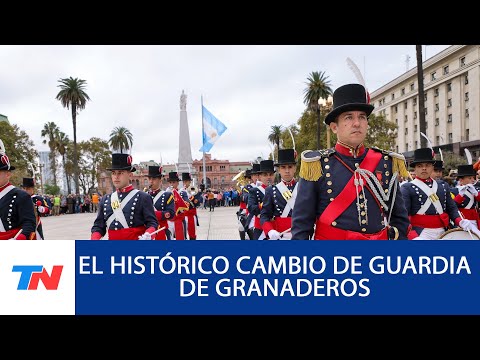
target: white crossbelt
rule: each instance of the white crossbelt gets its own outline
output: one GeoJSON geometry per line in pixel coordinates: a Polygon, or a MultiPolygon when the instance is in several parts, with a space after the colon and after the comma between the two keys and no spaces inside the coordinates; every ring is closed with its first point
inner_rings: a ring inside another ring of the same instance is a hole
{"type": "MultiPolygon", "coordinates": [[[[469,199],[469,200],[468,204],[463,208],[467,209],[471,209],[473,204],[474,204],[474,195],[472,194],[468,191],[466,191],[464,195],[465,196],[469,199]]],[[[465,188],[465,186],[457,186],[457,187],[459,190],[465,188]]]]}
{"type": "Polygon", "coordinates": [[[295,187],[292,193],[290,191],[286,185],[282,182],[281,182],[275,185],[287,202],[287,203],[280,217],[284,218],[289,216],[288,215],[290,211],[290,210],[294,208],[295,201],[296,199],[298,186],[295,186],[295,187]],[[284,195],[282,194],[287,193],[285,192],[291,193],[291,197],[287,200],[284,195]]]}
{"type": "MultiPolygon", "coordinates": [[[[0,192],[0,200],[8,193],[15,188],[13,185],[10,185],[8,186],[0,192]]],[[[0,232],[6,232],[4,225],[0,217],[0,232]]]]}
{"type": "Polygon", "coordinates": [[[415,179],[411,182],[419,187],[427,196],[425,203],[421,206],[420,210],[415,214],[420,215],[424,215],[432,203],[434,206],[438,214],[440,215],[444,212],[441,203],[438,198],[436,194],[438,187],[438,183],[434,180],[432,184],[432,189],[427,184],[420,180],[415,179]]]}
{"type": "Polygon", "coordinates": [[[134,189],[121,201],[120,206],[114,209],[112,205],[114,202],[118,202],[118,195],[117,191],[113,192],[111,196],[111,206],[114,213],[108,218],[107,223],[107,231],[111,224],[115,219],[121,223],[124,228],[129,228],[127,221],[123,212],[123,209],[130,200],[134,196],[138,193],[139,189],[134,189]]]}
{"type": "Polygon", "coordinates": [[[165,192],[164,190],[163,190],[162,190],[154,197],[153,202],[154,208],[156,203],[165,192]]]}

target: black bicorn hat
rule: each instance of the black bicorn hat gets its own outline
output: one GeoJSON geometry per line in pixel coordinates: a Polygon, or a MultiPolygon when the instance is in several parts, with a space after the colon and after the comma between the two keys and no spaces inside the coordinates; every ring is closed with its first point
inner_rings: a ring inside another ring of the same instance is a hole
{"type": "Polygon", "coordinates": [[[107,168],[107,170],[111,171],[112,170],[128,170],[135,173],[136,169],[133,165],[132,160],[133,162],[132,156],[128,154],[118,153],[113,153],[112,156],[112,166],[111,168],[107,168]]]}
{"type": "Polygon", "coordinates": [[[258,163],[254,163],[252,166],[251,175],[256,174],[258,174],[260,171],[260,164],[258,163]]]}
{"type": "Polygon", "coordinates": [[[442,170],[446,169],[444,167],[444,162],[441,160],[436,160],[434,164],[434,169],[437,170],[442,170]]]}
{"type": "Polygon", "coordinates": [[[333,94],[333,109],[326,115],[324,122],[328,125],[337,118],[341,113],[349,111],[365,111],[368,117],[374,109],[374,106],[370,104],[370,95],[363,85],[359,84],[347,84],[336,89],[333,94]]]}
{"type": "Polygon", "coordinates": [[[33,178],[25,178],[25,177],[23,178],[22,187],[27,188],[36,186],[35,185],[35,183],[33,178]]]}
{"type": "Polygon", "coordinates": [[[279,150],[278,151],[278,161],[273,165],[275,166],[292,164],[296,165],[297,164],[296,155],[296,151],[293,149],[281,149],[279,150]]]}
{"type": "Polygon", "coordinates": [[[251,174],[252,170],[250,169],[246,169],[244,175],[245,178],[251,178],[251,174]]]}
{"type": "Polygon", "coordinates": [[[273,160],[263,160],[260,162],[260,166],[259,173],[265,173],[269,172],[273,173],[275,172],[274,168],[274,164],[273,160]]]}
{"type": "Polygon", "coordinates": [[[174,171],[170,172],[169,172],[167,181],[180,181],[179,177],[178,176],[178,172],[174,171]]]}
{"type": "Polygon", "coordinates": [[[2,140],[0,138],[0,170],[15,170],[15,167],[11,165],[9,158],[6,153],[6,151],[2,140]]]}
{"type": "Polygon", "coordinates": [[[192,179],[190,173],[186,172],[188,173],[183,172],[185,173],[182,173],[182,181],[192,181],[192,179]]]}
{"type": "Polygon", "coordinates": [[[471,176],[476,176],[476,173],[474,169],[472,164],[467,164],[463,165],[458,165],[458,172],[456,176],[458,177],[471,176]]]}
{"type": "Polygon", "coordinates": [[[421,163],[430,163],[435,164],[436,161],[434,157],[435,155],[432,149],[433,148],[420,148],[415,150],[414,151],[414,159],[410,162],[410,166],[413,168],[416,164],[421,163]]]}
{"type": "Polygon", "coordinates": [[[154,177],[152,178],[161,177],[162,175],[162,167],[160,166],[149,166],[148,169],[148,177],[154,177]]]}

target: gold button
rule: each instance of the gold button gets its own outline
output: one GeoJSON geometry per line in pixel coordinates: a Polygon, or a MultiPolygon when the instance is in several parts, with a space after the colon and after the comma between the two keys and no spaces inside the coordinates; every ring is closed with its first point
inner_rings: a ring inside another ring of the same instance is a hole
{"type": "Polygon", "coordinates": [[[361,206],[359,207],[364,208],[364,204],[363,203],[359,205],[361,206]]]}
{"type": "Polygon", "coordinates": [[[361,230],[362,232],[366,232],[366,228],[362,228],[361,230]]]}
{"type": "Polygon", "coordinates": [[[389,176],[390,174],[389,170],[388,172],[387,170],[385,173],[386,176],[389,176]]]}
{"type": "Polygon", "coordinates": [[[384,156],[384,160],[388,160],[388,156],[384,156]]]}
{"type": "Polygon", "coordinates": [[[327,193],[331,194],[329,193],[332,193],[332,189],[328,189],[327,192],[327,193]]]}
{"type": "Polygon", "coordinates": [[[331,176],[330,173],[326,173],[326,177],[330,177],[331,176]]]}
{"type": "Polygon", "coordinates": [[[326,165],[325,168],[326,169],[328,170],[330,167],[329,165],[326,165]]]}
{"type": "Polygon", "coordinates": [[[364,224],[366,223],[366,220],[362,220],[361,223],[364,224]]]}
{"type": "Polygon", "coordinates": [[[334,199],[335,198],[330,198],[330,201],[333,201],[334,199]]]}
{"type": "Polygon", "coordinates": [[[362,194],[358,196],[360,197],[358,198],[363,199],[363,195],[362,194]]]}
{"type": "Polygon", "coordinates": [[[386,164],[384,164],[384,168],[387,168],[389,166],[386,164]]]}
{"type": "Polygon", "coordinates": [[[357,167],[358,169],[359,165],[358,163],[357,163],[355,163],[355,167],[357,167]]]}
{"type": "Polygon", "coordinates": [[[336,221],[333,221],[332,224],[332,226],[336,226],[337,225],[336,221]]]}
{"type": "Polygon", "coordinates": [[[366,214],[365,211],[361,211],[361,215],[364,216],[366,214]]]}
{"type": "Polygon", "coordinates": [[[328,162],[330,160],[328,158],[324,158],[324,162],[328,162]]]}
{"type": "Polygon", "coordinates": [[[331,186],[332,185],[332,181],[328,180],[330,181],[327,181],[327,185],[331,186]]]}
{"type": "Polygon", "coordinates": [[[388,184],[389,180],[385,180],[385,184],[388,184]]]}
{"type": "Polygon", "coordinates": [[[387,193],[388,193],[388,189],[385,189],[384,192],[387,193]]]}

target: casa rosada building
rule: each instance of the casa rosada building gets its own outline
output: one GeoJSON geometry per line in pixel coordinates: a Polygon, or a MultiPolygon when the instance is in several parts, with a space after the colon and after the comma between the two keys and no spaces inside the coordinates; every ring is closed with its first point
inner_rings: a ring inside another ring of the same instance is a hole
{"type": "MultiPolygon", "coordinates": [[[[250,161],[231,162],[228,160],[211,159],[211,154],[205,153],[206,178],[207,188],[214,190],[227,190],[231,188],[236,188],[237,182],[231,179],[240,172],[251,168],[252,166],[250,161]]],[[[158,165],[158,163],[151,161],[146,161],[135,165],[136,169],[132,183],[135,188],[142,190],[147,190],[149,185],[148,178],[148,166],[153,165],[158,165]]],[[[193,186],[198,189],[199,185],[203,183],[203,159],[193,160],[191,173],[193,180],[193,186]]],[[[111,180],[110,172],[104,171],[100,173],[98,191],[102,194],[111,193],[113,189],[113,184],[111,180]]],[[[176,164],[163,164],[163,172],[164,176],[162,182],[162,188],[166,188],[168,184],[167,180],[169,172],[176,171],[176,164]]],[[[181,179],[181,174],[178,175],[181,179]]]]}

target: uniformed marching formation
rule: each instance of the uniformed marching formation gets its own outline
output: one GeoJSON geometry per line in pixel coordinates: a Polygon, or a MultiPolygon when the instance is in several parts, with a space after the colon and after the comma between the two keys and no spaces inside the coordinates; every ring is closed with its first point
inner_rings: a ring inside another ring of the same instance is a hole
{"type": "MultiPolygon", "coordinates": [[[[466,149],[467,164],[458,166],[455,184],[442,180],[443,158],[437,159],[432,147],[416,149],[408,171],[405,157],[397,153],[363,145],[368,131],[368,118],[374,108],[365,87],[359,84],[348,84],[337,88],[333,95],[333,107],[324,120],[338,139],[333,148],[321,150],[307,150],[302,152],[298,183],[294,177],[297,169],[297,154],[295,149],[278,149],[278,160],[263,160],[244,172],[239,194],[240,206],[237,212],[240,240],[411,240],[462,239],[480,239],[479,220],[480,182],[476,179],[480,167],[480,160],[473,164],[470,153],[466,149]]],[[[174,172],[168,173],[169,188],[162,190],[162,166],[148,166],[149,190],[141,191],[131,185],[134,169],[131,155],[114,153],[110,170],[115,190],[100,200],[97,216],[91,229],[91,240],[196,240],[198,221],[197,210],[202,194],[191,187],[191,174],[174,172]],[[181,180],[184,187],[178,189],[181,180]]],[[[35,194],[33,178],[24,178],[22,190],[12,185],[9,180],[15,167],[11,165],[3,144],[0,140],[0,239],[20,240],[44,238],[40,215],[49,211],[47,204],[43,198],[35,194]]]]}

